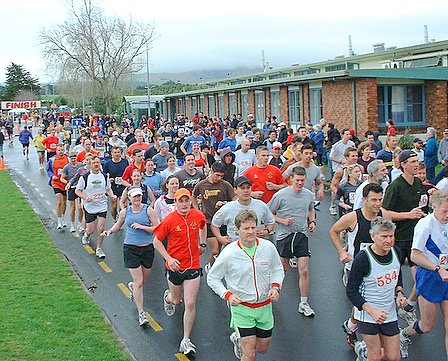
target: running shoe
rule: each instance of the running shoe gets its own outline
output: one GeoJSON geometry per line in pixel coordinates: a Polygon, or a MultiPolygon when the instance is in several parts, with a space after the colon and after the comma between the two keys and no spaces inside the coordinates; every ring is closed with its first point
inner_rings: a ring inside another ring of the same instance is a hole
{"type": "Polygon", "coordinates": [[[346,340],[348,344],[351,348],[354,348],[358,340],[356,335],[357,327],[353,330],[351,330],[348,326],[348,320],[346,320],[342,325],[343,331],[345,332],[346,336],[346,340]]]}
{"type": "MultiPolygon", "coordinates": [[[[175,312],[175,305],[167,301],[167,297],[170,292],[169,290],[165,290],[163,298],[165,314],[166,312],[167,316],[173,316],[175,312]]],[[[181,344],[182,346],[182,343],[181,344]]]]}
{"type": "Polygon", "coordinates": [[[367,359],[367,349],[365,341],[356,341],[355,345],[354,346],[354,351],[357,356],[357,357],[356,361],[366,361],[367,359]]]}
{"type": "Polygon", "coordinates": [[[344,287],[347,287],[348,281],[348,271],[344,266],[343,271],[343,273],[342,280],[344,287]]]}
{"type": "Polygon", "coordinates": [[[181,343],[180,344],[179,351],[185,355],[189,355],[197,353],[196,352],[196,346],[192,343],[190,339],[182,339],[181,343]]]}
{"type": "Polygon", "coordinates": [[[411,339],[404,333],[405,329],[400,329],[400,353],[402,358],[407,358],[408,356],[408,347],[411,342],[411,339]]]}
{"type": "Polygon", "coordinates": [[[318,207],[319,206],[321,202],[319,200],[315,200],[317,201],[314,201],[314,208],[318,207]]]}
{"type": "Polygon", "coordinates": [[[330,215],[335,216],[337,215],[337,207],[334,205],[330,206],[329,209],[330,215]]]}
{"type": "Polygon", "coordinates": [[[82,244],[85,245],[89,244],[90,239],[90,235],[86,232],[85,232],[82,238],[82,244]]]}
{"type": "Polygon", "coordinates": [[[299,313],[300,313],[307,317],[314,317],[315,313],[315,311],[310,307],[308,303],[304,302],[300,302],[299,305],[299,313]]]}
{"type": "Polygon", "coordinates": [[[106,256],[104,252],[103,252],[101,248],[97,248],[96,251],[96,256],[101,259],[104,259],[106,256]]]}
{"type": "Polygon", "coordinates": [[[67,224],[63,218],[61,221],[62,227],[67,227],[67,224]]]}
{"type": "Polygon", "coordinates": [[[85,232],[84,227],[80,224],[78,224],[77,228],[79,233],[81,234],[85,232]]]}
{"type": "Polygon", "coordinates": [[[204,267],[204,272],[207,274],[210,270],[211,266],[210,263],[207,263],[204,267]]]}
{"type": "Polygon", "coordinates": [[[139,313],[139,324],[140,326],[144,326],[148,324],[149,322],[146,316],[146,315],[145,311],[143,311],[139,313]]]}
{"type": "Polygon", "coordinates": [[[132,302],[134,301],[133,288],[133,283],[132,281],[128,283],[128,287],[130,292],[129,298],[132,302]]]}
{"type": "Polygon", "coordinates": [[[63,228],[62,222],[59,218],[57,224],[57,229],[59,230],[63,228]]]}
{"type": "Polygon", "coordinates": [[[241,359],[242,357],[242,349],[240,343],[240,339],[235,331],[230,336],[230,340],[233,344],[234,353],[237,359],[241,359]]]}
{"type": "Polygon", "coordinates": [[[403,308],[398,308],[398,316],[408,323],[408,325],[413,325],[417,319],[416,311],[414,307],[412,307],[412,309],[408,311],[403,308]]]}
{"type": "Polygon", "coordinates": [[[74,224],[71,224],[70,228],[70,232],[72,233],[76,232],[76,228],[74,224]]]}
{"type": "Polygon", "coordinates": [[[289,259],[289,264],[291,268],[297,268],[297,257],[294,257],[289,259]]]}

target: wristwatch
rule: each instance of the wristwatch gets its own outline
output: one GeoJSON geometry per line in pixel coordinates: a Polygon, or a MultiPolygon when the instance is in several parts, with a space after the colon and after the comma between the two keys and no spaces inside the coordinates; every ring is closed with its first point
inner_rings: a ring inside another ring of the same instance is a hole
{"type": "Polygon", "coordinates": [[[439,271],[441,268],[438,264],[434,269],[435,272],[438,273],[439,273],[439,271]]]}
{"type": "Polygon", "coordinates": [[[200,243],[199,246],[203,248],[206,248],[207,246],[207,244],[205,243],[200,243]]]}

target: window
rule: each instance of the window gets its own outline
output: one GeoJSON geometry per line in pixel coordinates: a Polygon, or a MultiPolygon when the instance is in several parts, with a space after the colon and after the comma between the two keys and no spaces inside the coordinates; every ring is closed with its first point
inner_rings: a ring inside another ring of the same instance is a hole
{"type": "Polygon", "coordinates": [[[184,100],[183,98],[179,98],[178,101],[178,113],[186,114],[185,113],[184,100]]]}
{"type": "Polygon", "coordinates": [[[318,122],[322,117],[322,89],[320,88],[314,88],[310,89],[310,120],[313,124],[318,122]]]}
{"type": "Polygon", "coordinates": [[[209,105],[209,109],[208,116],[211,117],[215,117],[216,115],[216,110],[215,97],[213,96],[209,96],[208,99],[209,105]]]}
{"type": "Polygon", "coordinates": [[[289,104],[289,118],[291,126],[294,125],[298,126],[300,123],[300,90],[289,90],[288,92],[289,104]]]}
{"type": "Polygon", "coordinates": [[[378,86],[378,126],[385,126],[386,119],[392,119],[396,126],[420,126],[425,125],[424,92],[422,85],[393,85],[389,86],[378,86]]]}
{"type": "Polygon", "coordinates": [[[248,95],[246,92],[245,94],[241,94],[242,109],[241,113],[242,117],[246,119],[248,114],[248,95]]]}
{"type": "Polygon", "coordinates": [[[263,122],[264,120],[265,115],[264,106],[264,97],[262,92],[256,92],[255,95],[255,120],[258,122],[263,122]]]}
{"type": "Polygon", "coordinates": [[[271,100],[270,105],[271,103],[270,115],[272,116],[276,116],[278,121],[282,121],[280,119],[280,92],[278,91],[272,91],[270,94],[271,100]]]}
{"type": "Polygon", "coordinates": [[[192,117],[191,112],[190,102],[190,98],[186,97],[185,100],[185,106],[186,110],[185,111],[185,115],[188,117],[192,117]]]}
{"type": "Polygon", "coordinates": [[[192,99],[192,114],[198,113],[198,105],[197,98],[195,95],[192,99]]]}
{"type": "Polygon", "coordinates": [[[222,118],[222,119],[225,118],[224,109],[224,97],[223,95],[219,95],[218,98],[218,116],[222,118]]]}
{"type": "Polygon", "coordinates": [[[204,106],[205,100],[204,96],[202,96],[200,97],[200,101],[199,112],[205,113],[204,112],[204,106]]]}
{"type": "Polygon", "coordinates": [[[236,114],[238,113],[237,109],[237,98],[235,94],[229,94],[229,112],[231,115],[236,114]]]}

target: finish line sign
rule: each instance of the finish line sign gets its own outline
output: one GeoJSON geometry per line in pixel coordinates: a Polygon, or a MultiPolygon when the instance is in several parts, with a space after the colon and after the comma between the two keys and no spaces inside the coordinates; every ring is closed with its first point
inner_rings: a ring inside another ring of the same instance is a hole
{"type": "Polygon", "coordinates": [[[1,104],[1,109],[5,110],[10,109],[28,109],[41,108],[41,101],[2,101],[1,104]]]}

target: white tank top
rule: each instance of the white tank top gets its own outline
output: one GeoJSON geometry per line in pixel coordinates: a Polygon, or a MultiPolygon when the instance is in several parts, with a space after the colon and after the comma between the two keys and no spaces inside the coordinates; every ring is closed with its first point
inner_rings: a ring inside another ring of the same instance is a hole
{"type": "MultiPolygon", "coordinates": [[[[392,322],[397,320],[397,313],[395,299],[395,291],[398,281],[400,269],[400,261],[394,249],[392,247],[392,258],[390,262],[386,264],[380,263],[375,258],[372,253],[370,244],[363,250],[367,255],[370,266],[370,273],[365,277],[359,289],[360,294],[369,304],[376,308],[382,309],[388,312],[388,316],[384,323],[392,322]]],[[[355,319],[363,322],[372,323],[376,323],[370,315],[365,311],[360,311],[355,307],[355,319]]]]}

